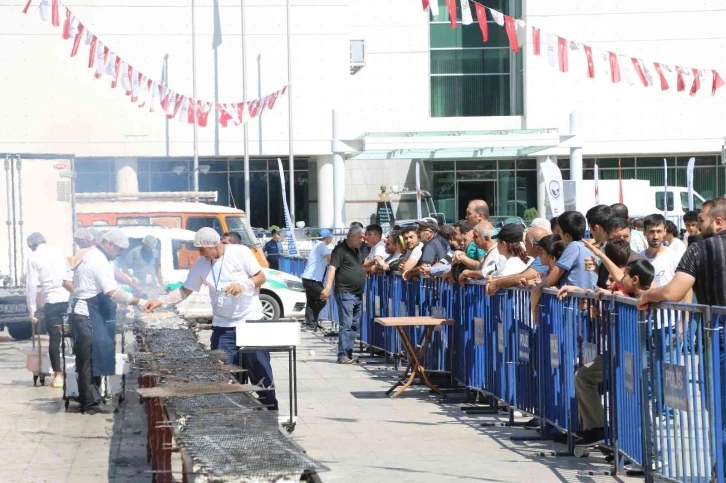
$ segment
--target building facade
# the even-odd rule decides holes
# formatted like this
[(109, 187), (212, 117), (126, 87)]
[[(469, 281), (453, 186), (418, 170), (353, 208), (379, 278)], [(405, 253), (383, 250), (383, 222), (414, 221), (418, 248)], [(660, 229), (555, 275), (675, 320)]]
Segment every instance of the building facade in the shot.
[[(311, 226), (347, 225), (351, 220), (374, 221), (381, 187), (414, 188), (416, 163), (420, 163), (422, 184), (449, 221), (461, 218), (468, 198), (486, 198), (497, 215), (522, 215), (527, 208), (541, 207), (537, 164), (549, 156), (555, 158), (565, 177), (591, 179), (595, 162), (604, 180), (617, 176), (617, 159), (621, 160), (623, 178), (648, 179), (654, 186), (663, 184), (663, 157), (668, 162), (668, 183), (684, 186), (687, 160), (696, 156), (695, 189), (705, 198), (726, 193), (726, 172), (720, 158), (726, 130), (720, 122), (726, 107), (726, 88), (715, 96), (637, 87), (584, 76), (584, 56), (572, 51), (569, 74), (550, 67), (545, 56), (533, 56), (529, 29), (521, 53), (511, 54), (504, 30), (489, 19), (490, 40), (483, 44), (478, 23), (451, 30), (444, 0), (440, 0), (436, 19), (423, 12), (419, 0), (292, 0), (290, 11), (292, 88), (271, 110), (249, 124), (251, 223), (261, 227), (283, 224), (278, 157), (282, 159), (289, 188), (288, 103), (292, 101), (295, 219)], [(88, 46), (70, 59), (71, 42), (61, 38), (61, 30), (39, 20), (36, 2), (24, 16), (18, 6), (0, 6), (4, 45), (16, 46), (0, 52), (3, 69), (2, 153), (71, 154), (76, 158), (78, 191), (113, 191), (122, 187), (148, 192), (192, 189), (193, 127), (137, 107), (118, 89), (110, 89), (110, 77), (95, 78), (87, 66)], [(552, 33), (629, 56), (672, 64), (718, 69), (726, 11), (717, 0), (703, 0), (687, 7), (675, 2), (568, 0), (541, 2), (495, 0), (487, 5)], [(192, 95), (192, 12), (189, 3), (169, 0), (151, 6), (135, 1), (113, 6), (84, 1), (72, 8), (74, 14), (106, 44), (139, 69), (181, 93)], [(221, 102), (243, 99), (240, 1), (212, 0), (195, 2), (197, 92), (200, 99)], [(274, 91), (287, 83), (285, 0), (245, 0), (248, 100)], [(200, 189), (218, 191), (218, 203), (244, 208), (243, 127), (223, 127), (213, 120), (198, 132), (199, 164), (210, 168), (199, 176)], [(583, 166), (569, 166), (572, 147), (582, 147)], [(570, 116), (576, 111), (580, 132), (571, 132)], [(404, 202), (397, 210), (411, 212)]]

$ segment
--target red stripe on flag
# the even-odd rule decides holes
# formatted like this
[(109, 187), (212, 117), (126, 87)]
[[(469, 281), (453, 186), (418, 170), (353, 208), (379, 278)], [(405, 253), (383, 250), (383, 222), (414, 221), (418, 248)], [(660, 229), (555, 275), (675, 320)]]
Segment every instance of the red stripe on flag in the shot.
[(662, 69), (660, 63), (654, 63), (654, 65), (655, 69), (658, 74), (660, 79), (661, 89), (664, 90), (668, 90), (669, 86), (666, 78), (662, 71)]
[(65, 41), (66, 40), (70, 39), (71, 15), (71, 14), (70, 10), (66, 9), (66, 15), (63, 27), (62, 37)]
[(700, 80), (699, 69), (693, 68), (692, 71), (694, 75), (694, 81), (692, 85), (691, 89), (689, 93), (690, 96), (695, 96), (700, 88), (701, 88)]
[(118, 56), (116, 56), (114, 68), (114, 78), (111, 84), (111, 88), (115, 88), (117, 86), (118, 82), (119, 74), (120, 70), (121, 58)]
[(608, 52), (609, 56), (609, 60), (611, 71), (611, 79), (613, 83), (620, 83), (621, 79), (619, 64), (618, 58), (616, 54), (612, 52)]
[(559, 68), (560, 72), (568, 72), (568, 44), (567, 39), (562, 38), (558, 36), (558, 54)]
[(676, 66), (677, 76), (677, 91), (680, 92), (685, 90), (685, 83), (682, 70), (679, 66)]
[(89, 53), (89, 57), (88, 68), (92, 68), (94, 65), (96, 53), (97, 38), (94, 34), (94, 36), (92, 36)]
[(618, 170), (619, 190), (619, 203), (623, 204), (623, 196), (622, 175), (622, 171), (621, 160), (619, 157), (618, 162)]
[(631, 58), (634, 68), (639, 78), (644, 86), (647, 87), (649, 86), (648, 80), (642, 67), (638, 59), (634, 58)]
[(482, 33), (483, 42), (487, 42), (489, 39), (488, 25), (487, 21), (486, 8), (482, 5), (478, 3), (475, 3), (475, 7), (477, 19)]
[[(70, 56), (72, 57), (76, 56), (82, 39), (84, 35), (85, 28), (83, 24), (79, 24), (77, 33), (74, 39), (74, 44)], [(94, 55), (95, 53), (95, 43), (94, 45)]]
[(59, 11), (59, 0), (52, 0), (52, 25), (56, 27), (60, 26)]
[(721, 77), (716, 70), (712, 70), (713, 76), (712, 91), (712, 95), (715, 95), (717, 90), (725, 85), (724, 81)]
[[(422, 0), (423, 8), (424, 11), (428, 10), (429, 6), (429, 0)], [(435, 0), (433, 1), (437, 1), (439, 0)]]
[(446, 0), (446, 4), (447, 6), (450, 19), (450, 24), (452, 29), (456, 29), (457, 24), (456, 1), (457, 0)]
[(519, 52), (518, 41), (516, 31), (515, 19), (509, 16), (504, 15), (505, 23), (505, 30), (509, 41), (510, 47), (513, 53)]
[(588, 78), (595, 78), (594, 62), (592, 54), (592, 50), (590, 46), (584, 45), (584, 47), (587, 63), (587, 74)]
[(32, 0), (28, 0), (22, 12), (26, 15), (32, 2)]
[(541, 51), (540, 28), (532, 27), (533, 45), (533, 51), (534, 55), (539, 56), (541, 53)]

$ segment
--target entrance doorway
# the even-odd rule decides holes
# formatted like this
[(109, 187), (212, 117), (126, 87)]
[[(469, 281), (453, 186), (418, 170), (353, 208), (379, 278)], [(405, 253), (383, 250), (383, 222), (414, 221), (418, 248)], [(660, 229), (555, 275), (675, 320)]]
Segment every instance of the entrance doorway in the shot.
[(496, 193), (497, 185), (497, 181), (457, 181), (457, 192), (458, 220), (466, 218), (466, 209), (470, 201), (474, 199), (481, 199), (487, 202), (490, 209), (490, 214), (494, 215), (496, 212), (496, 202), (497, 198)]

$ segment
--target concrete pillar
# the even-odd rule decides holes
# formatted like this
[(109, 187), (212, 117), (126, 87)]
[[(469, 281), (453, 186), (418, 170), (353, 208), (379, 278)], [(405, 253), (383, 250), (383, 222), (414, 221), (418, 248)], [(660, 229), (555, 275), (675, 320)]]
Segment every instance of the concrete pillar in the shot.
[[(344, 158), (345, 154), (345, 149), (339, 139), (339, 135), (338, 122), (335, 109), (332, 112), (332, 140), (331, 147), (333, 162), (333, 204), (334, 216), (333, 223), (335, 228), (345, 228), (345, 162)], [(319, 183), (322, 184), (319, 179)]]
[(115, 158), (116, 182), (116, 192), (123, 195), (136, 196), (139, 191), (138, 185), (137, 164), (137, 158)]
[(570, 134), (576, 137), (571, 141), (575, 143), (570, 150), (570, 180), (577, 181), (581, 181), (583, 178), (582, 137), (582, 108), (578, 105), (570, 116)]
[(334, 189), (334, 160), (332, 155), (317, 156), (317, 197), (318, 219), (317, 226), (324, 227), (333, 227), (335, 222)]

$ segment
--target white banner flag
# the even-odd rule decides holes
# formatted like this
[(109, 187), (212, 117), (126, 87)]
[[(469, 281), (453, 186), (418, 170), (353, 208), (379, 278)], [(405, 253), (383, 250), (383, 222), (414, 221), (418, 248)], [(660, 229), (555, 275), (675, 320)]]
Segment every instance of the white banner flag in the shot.
[(688, 198), (688, 207), (689, 211), (693, 211), (694, 209), (693, 183), (694, 177), (695, 157), (690, 157), (687, 167), (687, 176)]
[(557, 64), (557, 41), (555, 36), (551, 34), (547, 33), (546, 35), (547, 49), (548, 64), (553, 67)]
[(416, 182), (416, 198), (417, 218), (418, 220), (422, 219), (421, 195), (420, 178), (420, 165), (418, 161), (416, 164), (415, 180)]
[(665, 157), (664, 159), (664, 217), (666, 217), (667, 219), (668, 213), (668, 178), (667, 161)]
[[(461, 9), (462, 15), (462, 25), (471, 25), (473, 22), (473, 20), (470, 8), (469, 0), (460, 0)], [(439, 0), (432, 0), (433, 3), (435, 3)]]
[(541, 170), (544, 180), (547, 197), (553, 217), (561, 215), (565, 211), (564, 204), (563, 182), (561, 172), (557, 165), (549, 157), (541, 166)]
[(285, 179), (282, 161), (278, 157), (278, 165), (281, 184), (282, 199), (283, 203), (285, 221), (286, 231), (286, 236), (289, 256), (294, 257), (299, 256), (299, 252), (296, 246), (296, 240), (287, 201), (286, 192)]
[(600, 203), (599, 192), (599, 168), (597, 164), (595, 164), (594, 167), (594, 187), (595, 201), (595, 205), (599, 205)]

